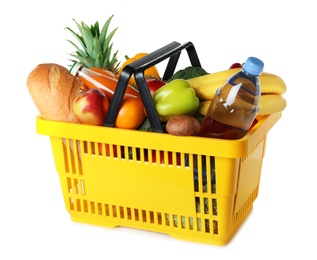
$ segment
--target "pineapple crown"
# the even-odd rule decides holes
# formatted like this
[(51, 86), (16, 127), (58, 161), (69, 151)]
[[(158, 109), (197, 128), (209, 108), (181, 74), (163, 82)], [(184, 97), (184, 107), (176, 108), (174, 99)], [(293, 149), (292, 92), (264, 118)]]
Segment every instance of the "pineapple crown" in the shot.
[(112, 54), (113, 43), (109, 44), (112, 38), (118, 28), (116, 28), (108, 34), (109, 25), (113, 16), (112, 14), (108, 19), (103, 26), (101, 32), (99, 25), (98, 20), (94, 25), (88, 26), (83, 22), (80, 24), (73, 19), (76, 24), (80, 34), (74, 32), (73, 30), (68, 27), (65, 28), (73, 34), (80, 44), (81, 48), (69, 40), (68, 40), (75, 48), (77, 50), (69, 55), (78, 60), (71, 59), (72, 62), (80, 62), (84, 66), (88, 68), (97, 67), (109, 70), (115, 73), (117, 73), (119, 69), (119, 64), (117, 57), (118, 51)]

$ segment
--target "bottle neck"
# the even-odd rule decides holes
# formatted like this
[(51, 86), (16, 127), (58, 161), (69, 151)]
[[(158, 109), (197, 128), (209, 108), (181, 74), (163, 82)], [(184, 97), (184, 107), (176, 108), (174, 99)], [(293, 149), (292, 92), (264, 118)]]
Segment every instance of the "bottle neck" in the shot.
[(83, 67), (83, 65), (79, 63), (75, 62), (72, 66), (70, 70), (70, 74), (74, 76), (78, 76), (77, 75), (80, 69), (81, 70)]
[(242, 69), (243, 73), (249, 77), (259, 77), (259, 75), (256, 75), (249, 72), (243, 68)]

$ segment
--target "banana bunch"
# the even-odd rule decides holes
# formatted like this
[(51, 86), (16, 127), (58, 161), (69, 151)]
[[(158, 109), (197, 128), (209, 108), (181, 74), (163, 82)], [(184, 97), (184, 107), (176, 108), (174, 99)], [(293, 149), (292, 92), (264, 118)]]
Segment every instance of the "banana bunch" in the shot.
[[(259, 105), (259, 110), (258, 115), (268, 115), (273, 113), (283, 111), (286, 107), (287, 103), (283, 95), (287, 90), (285, 82), (278, 76), (267, 72), (263, 72), (260, 76), (261, 94)], [(198, 108), (197, 112), (203, 115), (205, 115), (208, 109), (210, 103), (217, 89), (221, 87), (226, 80), (242, 68), (236, 68), (234, 69), (230, 69), (193, 78), (187, 80), (191, 86), (196, 92), (197, 97), (200, 99), (200, 104)]]

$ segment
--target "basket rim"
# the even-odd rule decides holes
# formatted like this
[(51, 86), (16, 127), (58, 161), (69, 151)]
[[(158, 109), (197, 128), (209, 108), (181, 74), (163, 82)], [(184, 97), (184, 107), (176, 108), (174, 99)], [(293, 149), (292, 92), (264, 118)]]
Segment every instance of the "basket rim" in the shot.
[(281, 117), (281, 112), (262, 117), (249, 133), (239, 140), (226, 140), (193, 136), (175, 136), (168, 134), (153, 132), (149, 132), (137, 130), (124, 129), (102, 126), (97, 126), (66, 122), (62, 122), (43, 119), (40, 114), (36, 118), (36, 130), (38, 134), (58, 138), (64, 138), (87, 141), (129, 146), (133, 146), (146, 149), (165, 150), (183, 153), (192, 153), (231, 158), (245, 157), (266, 135), (273, 126)]

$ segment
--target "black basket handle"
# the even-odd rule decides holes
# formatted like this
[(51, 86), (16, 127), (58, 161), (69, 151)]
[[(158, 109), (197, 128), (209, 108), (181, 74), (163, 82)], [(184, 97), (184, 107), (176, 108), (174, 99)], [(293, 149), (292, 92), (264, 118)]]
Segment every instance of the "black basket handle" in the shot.
[(162, 79), (163, 80), (167, 80), (173, 75), (182, 50), (186, 49), (192, 66), (201, 67), (201, 65), (196, 51), (194, 45), (190, 42), (183, 44), (177, 42), (173, 42), (169, 44), (125, 66), (122, 71), (119, 78), (116, 89), (113, 96), (104, 124), (104, 126), (113, 127), (122, 101), (131, 75), (134, 74), (137, 85), (153, 131), (159, 132), (163, 132), (163, 129), (149, 90), (144, 75), (144, 71), (149, 68), (170, 57)]

